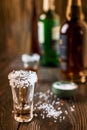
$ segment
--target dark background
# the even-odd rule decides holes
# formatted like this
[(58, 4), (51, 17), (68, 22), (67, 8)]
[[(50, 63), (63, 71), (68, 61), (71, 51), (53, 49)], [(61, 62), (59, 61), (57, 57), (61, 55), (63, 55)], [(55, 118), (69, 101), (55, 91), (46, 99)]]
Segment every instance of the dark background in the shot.
[[(31, 23), (32, 9), (32, 0), (0, 0), (0, 52), (8, 52), (12, 54), (17, 54), (28, 53), (30, 52), (31, 40), (31, 31), (30, 27)], [(61, 22), (62, 23), (65, 19), (66, 10), (67, 6), (67, 0), (55, 0), (55, 7), (56, 13), (60, 16)], [(41, 14), (43, 10), (42, 8), (43, 0), (36, 0), (36, 6), (37, 18)], [(82, 4), (83, 12), (85, 16), (85, 20), (87, 23), (87, 0), (82, 0)]]

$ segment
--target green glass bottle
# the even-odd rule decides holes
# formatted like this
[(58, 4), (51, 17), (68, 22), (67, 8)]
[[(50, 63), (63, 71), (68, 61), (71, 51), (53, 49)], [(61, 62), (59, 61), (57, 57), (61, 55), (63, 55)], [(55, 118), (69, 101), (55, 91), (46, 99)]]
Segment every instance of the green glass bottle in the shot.
[(44, 12), (40, 15), (38, 22), (38, 36), (41, 52), (41, 64), (45, 66), (52, 66), (50, 67), (58, 66), (58, 54), (59, 56), (58, 52), (59, 54), (58, 50), (58, 46), (59, 32), (60, 20), (59, 16), (55, 13), (54, 8), (55, 10), (54, 4), (54, 0), (44, 0), (43, 3), (43, 8)]

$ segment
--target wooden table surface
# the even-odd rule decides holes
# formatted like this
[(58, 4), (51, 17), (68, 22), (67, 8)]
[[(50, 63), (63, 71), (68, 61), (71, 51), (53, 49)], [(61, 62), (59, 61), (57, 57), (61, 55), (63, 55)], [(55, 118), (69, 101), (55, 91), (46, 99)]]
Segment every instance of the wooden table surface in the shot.
[[(14, 120), (12, 112), (12, 107), (13, 109), (12, 102), (12, 96), (11, 89), (9, 85), (8, 78), (8, 74), (11, 70), (15, 69), (23, 69), (23, 67), (20, 56), (16, 57), (7, 55), (4, 55), (0, 56), (0, 130), (50, 130), (86, 130), (87, 128), (87, 84), (80, 84), (79, 87), (78, 91), (76, 95), (67, 99), (60, 98), (52, 93), (51, 90), (52, 83), (59, 80), (60, 78), (60, 76), (58, 74), (58, 68), (49, 68), (39, 67), (38, 74), (38, 83), (35, 88), (34, 101), (34, 116), (33, 120), (29, 123), (19, 123)], [(45, 104), (48, 105), (48, 110), (50, 106), (53, 106), (54, 110), (56, 110), (57, 114), (55, 119), (54, 115), (47, 116), (47, 114), (45, 111), (45, 107), (44, 109), (39, 109), (40, 105), (41, 105)], [(48, 113), (51, 114), (50, 111)], [(58, 113), (59, 111), (59, 115)]]

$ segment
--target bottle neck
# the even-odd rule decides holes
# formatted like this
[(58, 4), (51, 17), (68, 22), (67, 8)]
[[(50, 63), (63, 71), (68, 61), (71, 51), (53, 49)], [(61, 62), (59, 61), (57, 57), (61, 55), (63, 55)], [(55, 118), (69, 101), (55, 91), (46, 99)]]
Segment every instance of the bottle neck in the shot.
[(84, 18), (84, 16), (82, 10), (81, 0), (68, 0), (68, 4), (67, 9), (66, 16), (68, 20), (83, 20)]
[(44, 12), (46, 12), (50, 10), (55, 10), (54, 1), (55, 0), (43, 0), (43, 8)]

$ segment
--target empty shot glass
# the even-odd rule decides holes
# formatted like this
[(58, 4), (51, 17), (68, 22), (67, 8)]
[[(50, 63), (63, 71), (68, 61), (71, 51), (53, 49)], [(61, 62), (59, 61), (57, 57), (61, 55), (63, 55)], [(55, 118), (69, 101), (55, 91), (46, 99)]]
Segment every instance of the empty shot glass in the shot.
[(21, 70), (15, 71), (13, 69), (13, 71), (9, 73), (8, 77), (12, 92), (13, 100), (13, 107), (14, 119), (19, 122), (28, 122), (32, 120), (33, 116), (33, 102), (34, 90), (35, 84), (37, 81), (37, 76), (36, 72), (30, 71), (25, 71)]

